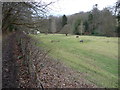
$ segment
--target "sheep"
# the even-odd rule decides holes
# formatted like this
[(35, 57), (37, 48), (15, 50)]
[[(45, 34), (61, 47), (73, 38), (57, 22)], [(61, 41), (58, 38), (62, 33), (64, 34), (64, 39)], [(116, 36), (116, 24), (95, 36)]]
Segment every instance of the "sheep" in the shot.
[(51, 43), (56, 42), (61, 42), (58, 40), (51, 40)]
[(81, 40), (79, 41), (83, 43), (83, 40)]
[(79, 38), (79, 36), (76, 36), (76, 38)]
[(37, 31), (37, 34), (40, 34), (40, 31)]

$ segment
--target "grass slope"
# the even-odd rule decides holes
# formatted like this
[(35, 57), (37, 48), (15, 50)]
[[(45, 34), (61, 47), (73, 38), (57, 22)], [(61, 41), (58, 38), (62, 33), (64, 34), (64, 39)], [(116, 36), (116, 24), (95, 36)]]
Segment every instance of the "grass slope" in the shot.
[[(33, 37), (38, 39), (40, 42), (38, 45), (46, 49), (47, 50), (51, 50), (50, 55), (53, 57), (63, 61), (65, 64), (75, 69), (76, 70), (85, 74), (85, 78), (91, 82), (95, 84), (100, 87), (110, 87), (108, 88), (118, 87), (118, 38), (110, 37), (89, 36), (80, 36), (80, 38), (75, 38), (75, 36), (73, 35), (66, 36), (61, 34), (51, 34), (47, 35), (41, 34), (39, 35), (32, 35)], [(55, 42), (51, 43), (51, 40), (58, 40), (61, 42)], [(84, 41), (83, 43), (78, 42), (81, 40), (85, 40)]]

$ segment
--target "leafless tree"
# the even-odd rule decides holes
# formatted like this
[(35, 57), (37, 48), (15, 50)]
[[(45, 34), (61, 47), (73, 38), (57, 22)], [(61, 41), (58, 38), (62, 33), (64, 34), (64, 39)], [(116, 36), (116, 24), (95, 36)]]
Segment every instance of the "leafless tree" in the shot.
[(47, 3), (49, 4), (44, 3), (41, 1), (39, 2), (3, 2), (2, 5), (3, 5), (2, 10), (2, 31), (5, 32), (11, 28), (15, 28), (15, 26), (16, 26), (18, 30), (18, 26), (20, 26), (30, 28), (37, 28), (41, 26), (41, 24), (40, 24), (45, 18), (48, 11), (47, 7), (54, 2)]

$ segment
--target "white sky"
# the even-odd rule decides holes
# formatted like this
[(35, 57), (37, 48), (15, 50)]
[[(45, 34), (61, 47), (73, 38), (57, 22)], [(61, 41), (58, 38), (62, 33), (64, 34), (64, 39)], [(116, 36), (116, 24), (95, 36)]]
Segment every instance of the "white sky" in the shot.
[(43, 0), (41, 1), (48, 2), (55, 1), (57, 2), (52, 5), (49, 7), (53, 10), (50, 11), (50, 14), (57, 15), (64, 15), (62, 14), (68, 15), (80, 12), (80, 11), (84, 11), (84, 12), (92, 10), (93, 6), (93, 5), (98, 4), (98, 7), (101, 11), (104, 7), (113, 6), (117, 0)]

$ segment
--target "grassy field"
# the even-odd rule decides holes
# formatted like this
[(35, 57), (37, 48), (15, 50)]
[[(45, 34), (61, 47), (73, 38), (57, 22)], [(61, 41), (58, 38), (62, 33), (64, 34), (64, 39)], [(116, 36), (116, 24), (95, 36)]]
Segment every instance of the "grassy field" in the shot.
[[(118, 38), (113, 37), (109, 37), (91, 36), (81, 36), (78, 38), (77, 39), (75, 35), (64, 36), (66, 35), (58, 34), (49, 34), (47, 35), (42, 34), (38, 35), (32, 35), (32, 36), (40, 41), (38, 45), (46, 49), (46, 50), (50, 50), (52, 51), (48, 54), (54, 58), (58, 58), (57, 59), (62, 61), (63, 62), (67, 65), (78, 71), (82, 73), (84, 73), (84, 78), (86, 78), (86, 79), (100, 87), (110, 87), (108, 88), (118, 87)], [(58, 40), (61, 42), (55, 42), (51, 43), (51, 40)], [(78, 42), (81, 40), (85, 40), (84, 41), (83, 43)]]

